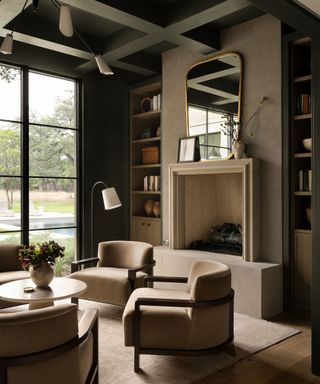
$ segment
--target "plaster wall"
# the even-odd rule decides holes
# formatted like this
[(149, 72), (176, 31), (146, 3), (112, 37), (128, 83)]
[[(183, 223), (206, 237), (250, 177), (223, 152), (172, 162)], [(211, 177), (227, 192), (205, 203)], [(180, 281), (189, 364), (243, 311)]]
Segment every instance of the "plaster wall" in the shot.
[[(252, 121), (254, 134), (247, 147), (247, 152), (250, 157), (260, 158), (261, 168), (261, 184), (260, 223), (261, 231), (259, 260), (282, 263), (282, 240), (281, 233), (282, 229), (281, 178), (281, 23), (270, 15), (265, 15), (253, 20), (228, 29), (221, 33), (222, 52), (234, 51), (241, 54), (244, 68), (243, 79), (242, 113), (245, 121), (255, 110), (261, 97), (268, 98), (263, 107)], [(205, 57), (192, 52), (180, 47), (163, 53), (163, 79), (162, 100), (163, 104), (162, 123), (162, 135), (163, 139), (162, 152), (163, 165), (162, 174), (163, 195), (162, 200), (162, 230), (163, 240), (167, 240), (169, 236), (169, 209), (168, 164), (176, 162), (179, 138), (187, 135), (185, 96), (185, 82), (186, 74), (190, 66)]]

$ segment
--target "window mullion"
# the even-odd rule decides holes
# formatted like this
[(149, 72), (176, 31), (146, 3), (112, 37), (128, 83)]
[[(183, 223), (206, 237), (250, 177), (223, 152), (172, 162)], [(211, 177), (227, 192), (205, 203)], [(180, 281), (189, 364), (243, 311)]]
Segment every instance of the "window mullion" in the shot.
[(21, 203), (22, 227), (22, 240), (23, 244), (29, 244), (29, 84), (28, 69), (23, 67), (22, 72), (22, 101), (21, 99), (22, 116), (21, 155), (22, 174)]

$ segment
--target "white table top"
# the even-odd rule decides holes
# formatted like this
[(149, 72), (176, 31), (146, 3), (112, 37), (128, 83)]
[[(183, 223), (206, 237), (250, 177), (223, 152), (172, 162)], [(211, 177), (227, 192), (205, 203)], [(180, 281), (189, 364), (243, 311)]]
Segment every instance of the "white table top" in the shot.
[[(37, 288), (31, 279), (18, 280), (0, 285), (0, 299), (21, 303), (45, 302), (63, 299), (75, 296), (82, 293), (87, 289), (87, 285), (83, 282), (75, 279), (57, 277), (53, 279), (48, 288)], [(34, 292), (24, 292), (25, 287), (34, 287)]]

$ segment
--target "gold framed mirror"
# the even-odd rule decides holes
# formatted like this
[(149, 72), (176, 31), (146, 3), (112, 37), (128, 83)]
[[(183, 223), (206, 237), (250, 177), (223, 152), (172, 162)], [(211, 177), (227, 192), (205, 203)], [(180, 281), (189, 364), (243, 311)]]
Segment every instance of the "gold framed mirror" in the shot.
[(218, 55), (197, 63), (192, 66), (189, 70), (186, 77), (186, 99), (187, 121), (187, 132), (188, 136), (199, 136), (201, 160), (213, 160), (229, 158), (232, 153), (232, 132), (225, 128), (227, 123), (231, 121), (241, 122), (241, 98), (242, 76), (242, 59), (239, 53), (230, 52)]

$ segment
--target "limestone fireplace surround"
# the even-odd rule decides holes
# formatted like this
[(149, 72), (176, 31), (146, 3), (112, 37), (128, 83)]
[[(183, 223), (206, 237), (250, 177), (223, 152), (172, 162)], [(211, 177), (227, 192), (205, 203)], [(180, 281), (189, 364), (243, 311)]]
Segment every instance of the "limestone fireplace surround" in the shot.
[[(186, 276), (193, 260), (206, 259), (218, 261), (226, 264), (230, 267), (232, 275), (232, 285), (235, 292), (235, 311), (259, 318), (270, 318), (282, 311), (282, 265), (273, 263), (264, 263), (260, 258), (259, 230), (260, 216), (259, 163), (258, 159), (240, 159), (202, 162), (196, 163), (169, 164), (169, 246), (163, 246), (155, 247), (155, 258), (157, 263), (155, 273), (161, 275)], [(240, 220), (243, 228), (243, 257), (186, 249), (190, 240), (194, 240), (193, 236), (199, 236), (204, 229), (197, 230), (204, 223), (206, 229), (215, 216), (220, 220), (228, 222), (231, 214), (235, 221)], [(174, 289), (181, 289), (176, 285), (169, 285)]]

